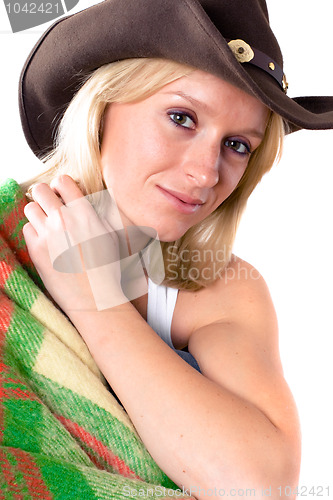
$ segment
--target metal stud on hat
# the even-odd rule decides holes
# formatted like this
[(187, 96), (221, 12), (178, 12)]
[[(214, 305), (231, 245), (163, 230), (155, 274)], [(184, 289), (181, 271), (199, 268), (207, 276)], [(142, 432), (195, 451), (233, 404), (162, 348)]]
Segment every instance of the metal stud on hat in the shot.
[(243, 40), (238, 39), (236, 40), (232, 40), (227, 43), (234, 54), (238, 62), (243, 63), (250, 63), (256, 66), (265, 71), (276, 79), (276, 80), (282, 88), (286, 94), (288, 89), (288, 84), (284, 73), (282, 69), (277, 62), (272, 60), (269, 56), (258, 50), (253, 48)]

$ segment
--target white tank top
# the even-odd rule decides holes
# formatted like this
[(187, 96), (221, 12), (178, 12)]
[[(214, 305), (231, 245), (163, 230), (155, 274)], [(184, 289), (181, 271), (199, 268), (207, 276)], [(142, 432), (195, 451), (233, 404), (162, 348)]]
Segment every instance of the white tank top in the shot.
[(171, 338), (171, 325), (177, 298), (178, 294), (178, 289), (167, 287), (163, 285), (157, 285), (148, 278), (148, 293), (147, 316), (147, 322), (153, 329), (170, 347), (174, 349)]
[(200, 373), (200, 367), (192, 354), (183, 350), (175, 349), (171, 339), (171, 325), (174, 311), (178, 294), (178, 289), (167, 287), (163, 285), (157, 285), (148, 278), (148, 292), (147, 315), (147, 322), (158, 335), (183, 359)]

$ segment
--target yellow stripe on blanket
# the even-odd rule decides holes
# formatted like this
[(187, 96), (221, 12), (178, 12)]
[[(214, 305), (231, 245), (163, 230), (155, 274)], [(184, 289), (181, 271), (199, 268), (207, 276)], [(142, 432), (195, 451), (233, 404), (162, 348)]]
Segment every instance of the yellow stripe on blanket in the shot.
[(91, 371), (101, 378), (103, 378), (86, 345), (76, 330), (64, 314), (58, 310), (46, 296), (41, 292), (30, 309), (31, 314), (50, 331), (54, 333), (56, 337), (74, 353), (85, 365), (89, 367)]
[(101, 380), (92, 373), (89, 366), (87, 366), (63, 343), (49, 330), (45, 330), (44, 335), (44, 339), (35, 363), (33, 370), (39, 374), (48, 378), (60, 385), (69, 389), (73, 392), (88, 399), (111, 414), (134, 432), (134, 428), (127, 415), (117, 401), (103, 384)]

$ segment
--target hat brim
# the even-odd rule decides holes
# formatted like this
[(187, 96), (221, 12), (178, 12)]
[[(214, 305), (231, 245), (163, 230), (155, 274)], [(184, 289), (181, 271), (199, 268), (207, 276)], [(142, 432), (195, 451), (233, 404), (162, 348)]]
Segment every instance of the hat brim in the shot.
[(82, 76), (105, 64), (119, 60), (138, 57), (156, 57), (174, 60), (211, 73), (228, 81), (257, 98), (288, 122), (290, 131), (302, 129), (324, 129), (333, 128), (333, 97), (310, 97), (288, 98), (274, 78), (264, 71), (248, 63), (240, 64), (235, 58), (226, 41), (197, 0), (154, 0), (153, 10), (149, 0), (126, 0), (121, 11), (122, 0), (107, 0), (79, 13), (60, 19), (49, 28), (32, 50), (22, 71), (19, 86), (19, 103), (22, 125), (28, 144), (37, 156), (42, 156), (52, 149), (55, 131), (64, 112), (80, 85)]

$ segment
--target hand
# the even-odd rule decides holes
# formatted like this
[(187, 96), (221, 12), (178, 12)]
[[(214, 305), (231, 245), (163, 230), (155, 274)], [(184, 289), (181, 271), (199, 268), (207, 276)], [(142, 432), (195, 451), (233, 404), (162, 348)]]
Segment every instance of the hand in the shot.
[[(48, 291), (52, 297), (65, 313), (70, 316), (71, 311), (100, 310), (124, 303), (127, 299), (122, 292), (120, 284), (121, 275), (120, 271), (118, 238), (110, 223), (106, 224), (102, 222), (91, 205), (70, 176), (60, 176), (49, 185), (41, 183), (33, 187), (32, 194), (34, 202), (28, 203), (25, 208), (25, 214), (29, 221), (24, 227), (24, 234), (30, 256)], [(119, 225), (119, 221), (115, 221), (115, 225)]]

